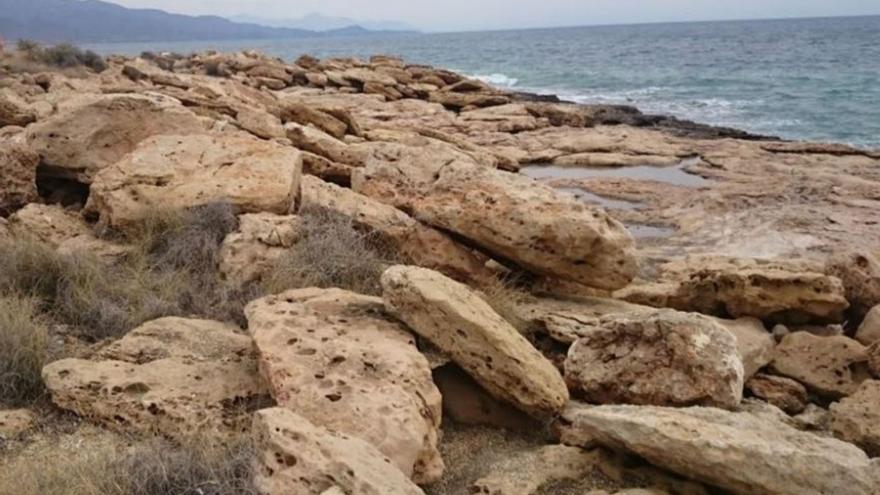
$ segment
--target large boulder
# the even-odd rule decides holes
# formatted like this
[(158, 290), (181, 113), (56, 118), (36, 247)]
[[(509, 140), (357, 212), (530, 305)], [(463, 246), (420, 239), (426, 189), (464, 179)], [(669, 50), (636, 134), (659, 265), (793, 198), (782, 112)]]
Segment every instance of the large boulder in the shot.
[(292, 215), (280, 215), (269, 213), (254, 213), (239, 215), (239, 227), (237, 231), (228, 234), (221, 245), (218, 268), (223, 277), (240, 285), (259, 281), (273, 265), (299, 238), (299, 218)]
[(856, 444), (873, 457), (880, 457), (880, 381), (874, 380), (869, 380), (862, 383), (855, 393), (830, 406), (831, 429), (837, 438)]
[(158, 136), (145, 140), (133, 151), (117, 163), (102, 170), (96, 175), (85, 211), (100, 215), (101, 224), (124, 228), (158, 208), (188, 208), (216, 201), (228, 201), (241, 212), (286, 214), (290, 212), (299, 189), (301, 170), (301, 155), (297, 150), (242, 134)]
[(719, 409), (696, 407), (681, 409), (646, 406), (587, 406), (571, 404), (562, 415), (563, 429), (575, 430), (575, 437), (591, 438), (606, 446), (635, 453), (655, 465), (738, 494), (761, 495), (819, 495), (823, 494), (858, 495), (876, 494), (880, 481), (880, 463), (874, 462), (862, 451), (851, 444), (801, 431), (773, 419), (765, 419), (743, 412), (735, 413)]
[(98, 171), (115, 163), (125, 155), (136, 148), (141, 141), (155, 135), (181, 135), (205, 132), (205, 127), (197, 116), (174, 99), (156, 94), (110, 94), (102, 96), (90, 95), (82, 97), (79, 104), (73, 103), (53, 116), (28, 128), (28, 139), (32, 148), (39, 153), (47, 170), (52, 176), (73, 179), (89, 183)]
[(776, 355), (771, 367), (775, 373), (792, 378), (806, 385), (812, 392), (829, 399), (838, 399), (855, 392), (863, 381), (869, 378), (867, 349), (858, 342), (845, 336), (822, 337), (806, 332), (795, 332), (785, 336), (776, 349)]
[(565, 364), (565, 378), (573, 393), (595, 403), (621, 403), (672, 406), (702, 405), (732, 408), (740, 403), (743, 387), (743, 366), (738, 353), (736, 340), (730, 332), (708, 317), (671, 310), (662, 310), (647, 314), (619, 315), (601, 319), (596, 327), (587, 332), (570, 347)]
[(51, 363), (43, 369), (43, 379), (55, 404), (108, 427), (128, 432), (145, 433), (159, 432), (173, 438), (191, 438), (194, 434), (208, 437), (232, 435), (248, 427), (248, 412), (269, 402), (268, 393), (259, 375), (252, 340), (239, 332), (235, 326), (219, 322), (168, 317), (146, 323), (99, 353), (96, 360), (65, 359)]
[(0, 216), (4, 216), (29, 203), (36, 201), (38, 197), (36, 182), (36, 172), (40, 156), (25, 146), (0, 141)]
[(380, 299), (337, 289), (301, 289), (259, 299), (249, 304), (246, 311), (249, 327), (259, 351), (261, 372), (269, 383), (277, 403), (328, 429), (363, 439), (373, 445), (406, 475), (419, 482), (436, 481), (442, 473), (444, 467), (437, 448), (442, 411), (441, 396), (433, 382), (428, 361), (416, 348), (414, 338), (402, 325), (386, 316)]
[(435, 345), (472, 376), (491, 394), (514, 405), (524, 411), (536, 415), (552, 414), (561, 409), (568, 400), (568, 391), (562, 378), (554, 366), (505, 320), (500, 316), (479, 296), (468, 287), (431, 270), (412, 266), (394, 266), (385, 271), (381, 279), (386, 309), (403, 321), (415, 332)]
[(352, 191), (310, 176), (303, 176), (300, 209), (322, 209), (332, 211), (350, 218), (356, 225), (378, 234), (405, 258), (418, 265), (434, 269), (458, 279), (471, 280), (486, 279), (491, 276), (485, 266), (487, 258), (462, 246), (440, 231), (426, 226), (415, 220), (398, 209)]
[(410, 480), (373, 446), (363, 440), (317, 426), (305, 418), (287, 409), (281, 408), (271, 408), (258, 411), (254, 416), (253, 427), (257, 457), (254, 483), (259, 493), (266, 495), (383, 495), (423, 495), (423, 491)]
[(842, 322), (848, 305), (842, 283), (838, 278), (826, 275), (806, 265), (750, 259), (706, 257), (695, 257), (665, 265), (660, 283), (633, 286), (618, 292), (616, 296), (631, 302), (720, 316), (751, 317), (785, 323)]
[(476, 163), (472, 158), (450, 156), (443, 160), (430, 153), (431, 148), (397, 145), (368, 161), (366, 168), (355, 171), (351, 184), (356, 191), (412, 213), (415, 218), (428, 224), (454, 233), (490, 252), (535, 272), (606, 289), (617, 289), (629, 283), (636, 272), (633, 238), (621, 224), (599, 209), (588, 206), (570, 195), (556, 191), (522, 175), (503, 172)]

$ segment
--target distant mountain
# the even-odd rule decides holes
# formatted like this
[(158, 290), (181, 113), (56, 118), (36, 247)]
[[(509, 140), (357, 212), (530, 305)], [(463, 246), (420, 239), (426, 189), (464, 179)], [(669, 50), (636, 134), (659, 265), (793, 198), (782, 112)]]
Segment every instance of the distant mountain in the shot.
[(243, 14), (229, 18), (234, 21), (256, 24), (272, 27), (302, 29), (314, 31), (337, 31), (349, 28), (358, 27), (369, 32), (386, 32), (390, 31), (399, 32), (413, 32), (418, 30), (404, 22), (394, 21), (370, 21), (360, 20), (344, 17), (333, 17), (312, 13), (300, 18), (290, 19), (272, 19)]
[(116, 4), (97, 0), (0, 0), (0, 37), (7, 40), (26, 39), (49, 42), (69, 41), (74, 42), (134, 42), (288, 38), (320, 36), (321, 34), (302, 29), (233, 22), (227, 19), (215, 16), (191, 16), (174, 14), (152, 9), (129, 9)]

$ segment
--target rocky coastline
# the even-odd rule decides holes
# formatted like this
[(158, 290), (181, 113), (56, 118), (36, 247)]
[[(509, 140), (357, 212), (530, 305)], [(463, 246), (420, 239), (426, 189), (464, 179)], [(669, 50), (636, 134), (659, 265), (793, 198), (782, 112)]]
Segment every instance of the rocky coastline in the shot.
[[(654, 115), (625, 106), (575, 104), (550, 96), (504, 91), (447, 70), (408, 63), (394, 56), (285, 61), (249, 52), (108, 56), (106, 70), (22, 72), (0, 64), (0, 301), (10, 315), (0, 318), (0, 334), (22, 326), (9, 308), (36, 299), (26, 324), (40, 320), (48, 333), (29, 403), (0, 386), (0, 492), (54, 449), (64, 458), (102, 447), (119, 454), (147, 437), (174, 444), (247, 442), (248, 490), (209, 493), (350, 495), (395, 494), (880, 494), (880, 229), (880, 151), (826, 143), (798, 142)], [(99, 287), (100, 272), (121, 280), (100, 307), (77, 290)], [(46, 291), (48, 271), (77, 270), (92, 262), (92, 276), (59, 276)], [(133, 305), (132, 282), (158, 279)], [(184, 215), (158, 235), (157, 214)], [(377, 261), (354, 284), (350, 278), (373, 255)], [(302, 275), (318, 266), (333, 274), (325, 280)], [(189, 241), (182, 249), (164, 237), (168, 231)], [(79, 296), (87, 318), (66, 309)], [(191, 284), (191, 292), (164, 294), (177, 284)], [(0, 364), (5, 377), (19, 376), (11, 364)], [(36, 251), (52, 262), (37, 265)]]

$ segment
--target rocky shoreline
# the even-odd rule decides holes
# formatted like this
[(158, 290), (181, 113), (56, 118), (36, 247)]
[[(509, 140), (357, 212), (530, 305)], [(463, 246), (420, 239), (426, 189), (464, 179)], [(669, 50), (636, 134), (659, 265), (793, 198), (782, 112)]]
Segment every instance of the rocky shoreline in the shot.
[[(765, 494), (880, 494), (880, 310), (880, 151), (785, 140), (643, 113), (629, 106), (577, 105), (546, 96), (503, 91), (446, 70), (407, 63), (393, 56), (321, 60), (305, 55), (291, 64), (255, 52), (110, 56), (103, 72), (19, 72), (0, 64), (0, 258), (0, 299), (31, 296), (44, 289), (41, 277), (21, 276), (9, 253), (47, 249), (54, 264), (95, 262), (99, 272), (125, 269), (131, 278), (164, 276), (136, 309), (125, 302), (89, 310), (89, 319), (59, 318), (55, 306), (69, 303), (64, 282), (42, 303), (54, 348), (41, 371), (40, 395), (29, 405), (0, 396), (0, 488), (45, 444), (118, 445), (158, 436), (176, 444), (249, 438), (253, 493), (340, 494)], [(175, 252), (155, 231), (155, 213), (168, 210), (206, 219), (199, 228), (216, 233)], [(345, 281), (377, 245), (383, 254), (358, 283), (285, 282), (286, 271), (326, 265)], [(202, 306), (190, 292), (171, 310), (160, 292), (181, 274), (203, 294), (221, 284), (226, 292)], [(93, 324), (116, 311), (125, 331), (97, 333)], [(59, 433), (45, 426), (60, 414), (77, 425)], [(338, 221), (356, 236), (338, 239)], [(196, 262), (212, 243), (217, 244), (203, 265)]]

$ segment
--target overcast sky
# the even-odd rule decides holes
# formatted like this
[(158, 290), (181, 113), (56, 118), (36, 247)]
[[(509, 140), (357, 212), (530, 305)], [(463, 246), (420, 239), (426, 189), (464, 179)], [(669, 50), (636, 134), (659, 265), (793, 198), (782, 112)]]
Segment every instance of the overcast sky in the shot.
[(108, 0), (130, 7), (147, 7), (188, 14), (211, 14), (224, 16), (248, 14), (264, 17), (296, 18), (312, 12), (328, 15), (350, 17), (365, 20), (400, 20), (424, 30), (472, 30), (600, 24), (704, 20), (880, 14), (880, 0), (562, 0), (265, 0)]

